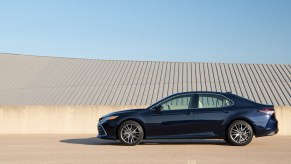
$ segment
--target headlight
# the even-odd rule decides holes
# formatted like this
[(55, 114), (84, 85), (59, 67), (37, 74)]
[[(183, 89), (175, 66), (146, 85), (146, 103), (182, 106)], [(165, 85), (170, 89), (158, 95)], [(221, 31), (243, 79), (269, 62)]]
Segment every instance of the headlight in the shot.
[(107, 117), (107, 120), (113, 120), (117, 118), (119, 116), (111, 116)]
[(107, 116), (109, 117), (104, 117), (99, 120), (99, 122), (103, 121), (102, 122), (109, 120), (113, 120), (117, 118), (119, 116)]

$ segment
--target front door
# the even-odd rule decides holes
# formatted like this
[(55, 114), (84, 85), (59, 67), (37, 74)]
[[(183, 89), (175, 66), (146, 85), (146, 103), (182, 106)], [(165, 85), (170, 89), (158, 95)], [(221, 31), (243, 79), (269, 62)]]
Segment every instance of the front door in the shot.
[(162, 110), (158, 111), (152, 110), (151, 113), (144, 117), (147, 121), (148, 122), (150, 122), (149, 128), (151, 129), (148, 132), (150, 133), (146, 135), (150, 138), (178, 138), (182, 136), (180, 135), (184, 135), (191, 134), (193, 129), (192, 123), (193, 121), (193, 117), (189, 114), (189, 110), (192, 106), (192, 98), (193, 94), (182, 94), (184, 95), (175, 96), (168, 99), (164, 101), (159, 104), (156, 105), (162, 108), (160, 109)]

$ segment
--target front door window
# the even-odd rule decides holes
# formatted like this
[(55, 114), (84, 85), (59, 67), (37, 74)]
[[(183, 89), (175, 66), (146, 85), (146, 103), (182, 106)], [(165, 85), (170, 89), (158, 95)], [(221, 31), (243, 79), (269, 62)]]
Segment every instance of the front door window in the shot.
[(183, 95), (181, 96), (175, 97), (165, 101), (164, 103), (163, 101), (160, 105), (162, 108), (162, 110), (180, 110), (187, 109), (191, 108), (192, 96), (193, 95)]

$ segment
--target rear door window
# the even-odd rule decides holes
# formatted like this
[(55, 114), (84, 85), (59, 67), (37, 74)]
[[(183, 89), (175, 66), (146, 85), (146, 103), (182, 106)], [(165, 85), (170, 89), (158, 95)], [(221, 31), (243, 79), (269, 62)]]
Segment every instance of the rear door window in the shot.
[(221, 95), (215, 94), (199, 94), (198, 103), (198, 108), (217, 108), (229, 106), (233, 104), (233, 102), (227, 98)]

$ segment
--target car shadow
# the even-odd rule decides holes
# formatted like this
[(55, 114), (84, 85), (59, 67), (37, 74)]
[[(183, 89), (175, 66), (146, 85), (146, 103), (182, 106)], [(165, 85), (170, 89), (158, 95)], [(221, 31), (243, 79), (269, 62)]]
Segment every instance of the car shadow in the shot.
[[(229, 145), (223, 140), (219, 140), (201, 139), (173, 139), (169, 140), (145, 140), (140, 143), (140, 145), (219, 145), (224, 146)], [(75, 144), (92, 145), (105, 145), (118, 146), (122, 146), (119, 141), (109, 140), (105, 140), (99, 139), (95, 137), (92, 137), (88, 138), (80, 138), (68, 139), (60, 140), (59, 142), (71, 144)]]
[(147, 145), (229, 145), (223, 140), (219, 140), (201, 139), (175, 139), (173, 140), (146, 140), (140, 143), (140, 144)]
[(110, 140), (103, 140), (95, 137), (91, 137), (89, 138), (82, 138), (66, 139), (58, 141), (61, 142), (71, 144), (75, 144), (92, 145), (119, 145), (119, 142), (118, 141)]

